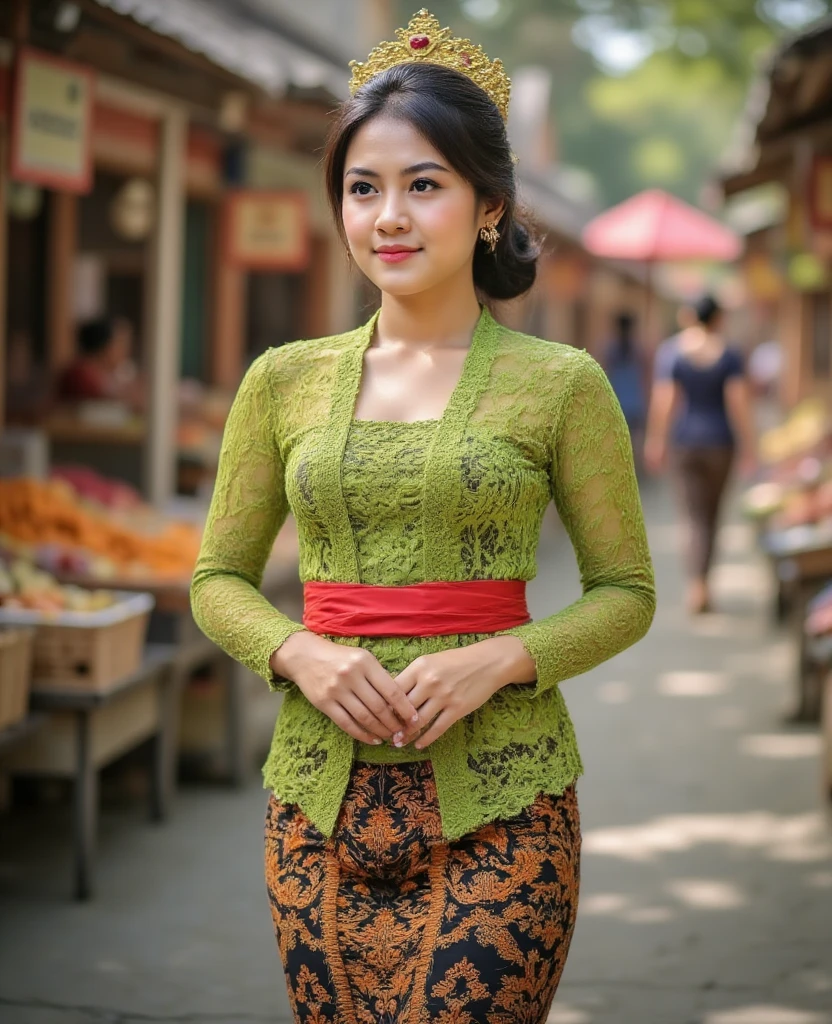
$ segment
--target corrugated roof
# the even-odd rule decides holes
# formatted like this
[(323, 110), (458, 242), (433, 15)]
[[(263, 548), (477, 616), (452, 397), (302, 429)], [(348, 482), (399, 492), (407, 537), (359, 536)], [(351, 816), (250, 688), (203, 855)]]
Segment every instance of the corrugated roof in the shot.
[(213, 63), (258, 86), (271, 95), (282, 95), (291, 87), (307, 90), (323, 89), (336, 99), (346, 98), (348, 77), (346, 67), (310, 51), (246, 15), (241, 9), (221, 0), (95, 0), (102, 6), (132, 19), (155, 33), (175, 40), (193, 52), (201, 54)]

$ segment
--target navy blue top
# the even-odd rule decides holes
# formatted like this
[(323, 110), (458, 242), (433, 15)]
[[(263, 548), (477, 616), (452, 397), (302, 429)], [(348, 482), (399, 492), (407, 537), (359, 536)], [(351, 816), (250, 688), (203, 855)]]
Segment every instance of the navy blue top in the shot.
[(657, 351), (655, 367), (656, 379), (676, 381), (684, 399), (682, 410), (673, 426), (672, 439), (677, 447), (729, 447), (734, 445), (735, 440), (725, 405), (725, 382), (734, 377), (742, 376), (744, 372), (743, 357), (737, 349), (727, 347), (719, 358), (707, 366), (698, 366), (679, 352), (678, 341), (675, 337), (663, 343)]

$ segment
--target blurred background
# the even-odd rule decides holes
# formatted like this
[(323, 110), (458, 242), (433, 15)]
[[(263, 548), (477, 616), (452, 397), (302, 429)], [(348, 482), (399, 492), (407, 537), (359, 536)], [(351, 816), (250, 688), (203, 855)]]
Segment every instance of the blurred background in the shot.
[[(260, 831), (266, 799), (257, 779), (280, 699), (200, 636), (189, 613), (188, 590), (230, 402), (248, 365), (268, 347), (348, 330), (367, 319), (377, 298), (348, 263), (326, 207), (319, 159), (332, 112), (347, 95), (348, 67), (416, 13), (399, 0), (1, 0), (0, 5), (0, 1020), (14, 1024), (290, 1020), (261, 877)], [(513, 82), (509, 127), (523, 199), (546, 240), (537, 283), (529, 295), (497, 311), (510, 326), (591, 352), (605, 366), (629, 416), (659, 586), (657, 623), (644, 643), (564, 687), (588, 770), (581, 787), (585, 841), (582, 917), (551, 1024), (832, 1024), (832, 284), (832, 3), (818, 0), (432, 0), (431, 13), (505, 62)], [(689, 522), (668, 481), (641, 468), (657, 351), (696, 329), (693, 305), (708, 292), (723, 311), (718, 339), (740, 354), (755, 426), (754, 467), (725, 492), (706, 615), (687, 613), (683, 559)], [(553, 516), (545, 523), (531, 610), (540, 615), (580, 593), (568, 540)], [(291, 520), (277, 539), (262, 589), (289, 614), (300, 615), (297, 542)], [(626, 373), (615, 355), (635, 353)]]

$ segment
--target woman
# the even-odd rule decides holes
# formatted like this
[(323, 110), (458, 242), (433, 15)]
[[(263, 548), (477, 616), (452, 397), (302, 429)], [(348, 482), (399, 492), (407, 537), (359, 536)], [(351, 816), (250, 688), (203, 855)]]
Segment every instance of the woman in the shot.
[[(264, 776), (271, 794), (266, 821), (266, 876), (273, 919), (296, 1022), (545, 1021), (565, 961), (577, 908), (580, 833), (574, 785), (582, 767), (559, 685), (632, 644), (646, 632), (654, 611), (653, 580), (625, 423), (602, 370), (586, 353), (508, 331), (479, 303), (513, 298), (527, 291), (535, 277), (536, 249), (517, 209), (513, 160), (505, 130), (509, 83), (500, 65), (423, 13), (353, 70), (352, 92), (334, 127), (326, 155), (326, 176), (334, 214), (356, 265), (381, 291), (381, 311), (353, 333), (270, 349), (250, 367), (230, 414), (212, 506), (192, 589), (194, 616), (209, 636), (285, 694)], [(536, 622), (530, 622), (523, 589), (535, 573), (535, 553), (543, 511), (554, 498), (577, 551), (585, 595), (574, 604)], [(292, 622), (257, 593), (263, 565), (289, 507), (297, 520), (305, 605), (302, 623)]]
[[(645, 448), (645, 461), (649, 469), (659, 473), (667, 462), (668, 435), (672, 432), (674, 470), (678, 480), (682, 509), (688, 526), (688, 609), (694, 614), (706, 612), (712, 607), (708, 583), (721, 501), (735, 454), (739, 455), (740, 469), (744, 476), (754, 471), (756, 446), (749, 395), (741, 353), (726, 344), (722, 336), (722, 311), (712, 296), (705, 296), (695, 307), (696, 321), (658, 349)], [(674, 417), (675, 408), (680, 407), (679, 415)]]
[(604, 359), (603, 365), (627, 422), (635, 454), (642, 448), (647, 409), (647, 374), (645, 362), (634, 335), (635, 321), (632, 315), (620, 312), (614, 319), (615, 334)]
[(115, 400), (124, 402), (139, 411), (141, 407), (141, 387), (135, 375), (135, 366), (132, 361), (133, 333), (130, 323), (124, 318), (89, 320), (80, 326), (78, 333), (79, 356), (63, 371), (58, 383), (58, 400), (68, 402), (99, 400)]

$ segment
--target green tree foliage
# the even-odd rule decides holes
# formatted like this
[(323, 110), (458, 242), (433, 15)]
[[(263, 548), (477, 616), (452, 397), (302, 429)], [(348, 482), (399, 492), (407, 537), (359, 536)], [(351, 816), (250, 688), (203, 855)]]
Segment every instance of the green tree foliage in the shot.
[[(831, 0), (529, 0), (432, 0), (428, 8), (457, 32), (479, 40), (491, 54), (501, 56), (510, 70), (530, 63), (547, 67), (553, 78), (552, 114), (560, 161), (588, 171), (595, 181), (599, 204), (610, 205), (646, 187), (661, 186), (696, 203), (725, 147), (743, 107), (748, 86), (768, 53), (781, 37), (831, 12)], [(394, 8), (402, 25), (419, 5), (415, 0), (396, 0)]]

